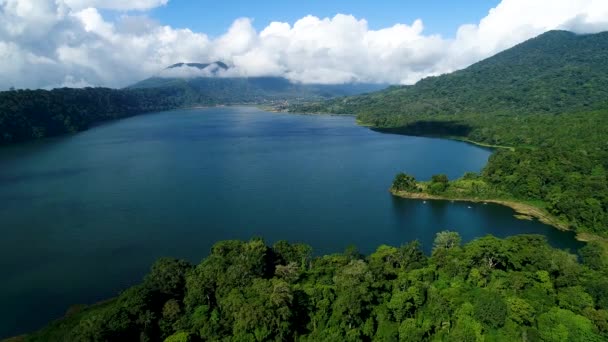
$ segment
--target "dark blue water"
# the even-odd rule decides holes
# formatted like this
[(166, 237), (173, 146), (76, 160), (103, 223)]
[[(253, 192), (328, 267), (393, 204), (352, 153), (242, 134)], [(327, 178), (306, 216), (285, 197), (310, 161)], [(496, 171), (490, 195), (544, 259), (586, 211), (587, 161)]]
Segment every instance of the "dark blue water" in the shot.
[(574, 249), (579, 246), (572, 234), (561, 232), (540, 223), (514, 219), (512, 210), (502, 206), (432, 201), (427, 203), (393, 198), (387, 190), (396, 172), (404, 171), (424, 180), (436, 173), (446, 173), (452, 179), (468, 171), (479, 171), (485, 164), (491, 151), (456, 141), (383, 134), (356, 125), (352, 117), (295, 115), (268, 113), (250, 107), (217, 109), (176, 111), (140, 116), (103, 125), (73, 136), (0, 149), (0, 266), (3, 275), (0, 284), (0, 337), (35, 329), (62, 315), (71, 304), (90, 303), (116, 295), (120, 290), (139, 282), (154, 260), (162, 256), (182, 257), (198, 263), (205, 256), (214, 242), (225, 239), (247, 239), (258, 235), (270, 243), (282, 239), (307, 243), (313, 246), (317, 254), (338, 252), (353, 244), (366, 254), (381, 244), (399, 245), (418, 238), (428, 251), (436, 232), (447, 229), (457, 230), (465, 241), (488, 234), (502, 237), (522, 233), (544, 234), (553, 246)]

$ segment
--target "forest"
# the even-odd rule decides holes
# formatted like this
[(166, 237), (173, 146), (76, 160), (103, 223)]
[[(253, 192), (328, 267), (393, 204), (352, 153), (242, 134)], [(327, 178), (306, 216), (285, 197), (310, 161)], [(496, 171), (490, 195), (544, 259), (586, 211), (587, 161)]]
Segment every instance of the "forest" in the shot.
[(164, 258), (157, 261), (141, 283), (121, 293), (117, 298), (88, 307), (77, 306), (69, 310), (65, 317), (32, 334), (19, 337), (16, 341), (158, 341), (174, 342), (195, 341), (437, 341), (603, 341), (608, 339), (608, 262), (598, 246), (592, 243), (580, 249), (580, 263), (576, 255), (549, 247), (542, 236), (532, 235), (513, 236), (503, 240), (488, 235), (462, 245), (459, 233), (445, 231), (437, 234), (430, 257), (425, 255), (417, 241), (395, 247), (384, 245), (366, 257), (351, 247), (343, 253), (314, 257), (310, 246), (279, 241), (269, 248), (260, 238), (249, 241), (222, 241), (215, 244), (208, 257), (196, 266), (182, 260)]
[(365, 123), (383, 122), (392, 126), (400, 125), (402, 120), (408, 121), (408, 115), (424, 116), (443, 115), (456, 119), (462, 114), (507, 115), (549, 114), (585, 112), (608, 109), (608, 66), (605, 62), (608, 58), (608, 32), (585, 35), (579, 35), (565, 31), (549, 31), (461, 70), (438, 76), (427, 77), (413, 85), (393, 86), (383, 91), (313, 103), (305, 103), (292, 106), (291, 111), (324, 112), (343, 114), (359, 114)]
[(480, 174), (469, 173), (462, 178), (450, 181), (442, 193), (454, 197), (514, 200), (531, 203), (566, 223), (570, 228), (580, 233), (590, 233), (608, 238), (608, 180), (606, 171), (608, 167), (608, 144), (605, 138), (608, 134), (608, 113), (600, 111), (592, 113), (566, 114), (552, 116), (530, 115), (524, 117), (510, 116), (498, 118), (475, 116), (462, 116), (458, 122), (448, 121), (440, 122), (437, 131), (433, 132), (433, 123), (427, 121), (425, 125), (418, 123), (405, 127), (378, 129), (383, 132), (403, 134), (442, 135), (462, 137), (456, 133), (445, 132), (453, 127), (469, 127), (468, 133), (464, 137), (473, 141), (516, 147), (496, 149)]
[(52, 90), (16, 90), (0, 92), (0, 145), (37, 139), (81, 131), (101, 122), (114, 119), (122, 118), (146, 112), (166, 110), (180, 107), (195, 103), (210, 104), (216, 104), (202, 95), (166, 88), (122, 90), (103, 88), (85, 88), (81, 89), (61, 88)]

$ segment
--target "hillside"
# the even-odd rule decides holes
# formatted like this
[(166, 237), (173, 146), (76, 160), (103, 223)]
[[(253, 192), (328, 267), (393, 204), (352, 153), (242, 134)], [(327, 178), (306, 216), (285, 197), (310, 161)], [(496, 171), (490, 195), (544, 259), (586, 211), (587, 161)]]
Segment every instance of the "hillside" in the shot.
[(462, 70), (449, 74), (424, 79), (412, 86), (395, 86), (380, 92), (293, 108), (294, 111), (308, 111), (364, 114), (364, 122), (384, 126), (395, 126), (400, 124), (399, 116), (410, 115), (505, 114), (552, 114), (608, 109), (608, 32), (589, 35), (578, 35), (564, 31), (550, 31)]

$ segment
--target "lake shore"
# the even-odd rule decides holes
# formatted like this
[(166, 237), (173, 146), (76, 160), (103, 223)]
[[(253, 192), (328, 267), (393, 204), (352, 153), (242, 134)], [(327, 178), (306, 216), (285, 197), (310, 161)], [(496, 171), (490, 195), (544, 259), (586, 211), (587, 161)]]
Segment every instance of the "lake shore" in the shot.
[[(542, 209), (525, 203), (510, 200), (494, 199), (486, 199), (463, 197), (451, 197), (441, 196), (420, 192), (414, 192), (398, 191), (390, 189), (391, 194), (398, 197), (410, 199), (425, 200), (461, 201), (463, 202), (482, 203), (491, 203), (506, 206), (512, 208), (516, 213), (515, 217), (519, 219), (529, 219), (534, 218), (545, 224), (550, 225), (560, 230), (565, 231), (571, 230), (569, 226), (555, 217), (551, 215)], [(590, 239), (589, 234), (577, 234), (577, 240), (582, 241), (589, 241)]]

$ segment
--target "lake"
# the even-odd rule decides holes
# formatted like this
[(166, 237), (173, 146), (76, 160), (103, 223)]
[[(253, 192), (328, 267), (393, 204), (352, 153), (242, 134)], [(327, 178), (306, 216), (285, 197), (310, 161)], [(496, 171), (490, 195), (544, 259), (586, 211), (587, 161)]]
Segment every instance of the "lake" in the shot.
[(311, 244), (317, 254), (340, 252), (353, 243), (364, 253), (372, 252), (380, 244), (400, 245), (417, 238), (429, 252), (436, 232), (448, 229), (458, 231), (465, 241), (488, 234), (502, 237), (523, 233), (543, 234), (553, 246), (575, 250), (581, 246), (572, 233), (559, 231), (536, 221), (516, 220), (512, 209), (500, 206), (443, 201), (422, 202), (391, 197), (388, 189), (396, 173), (403, 171), (424, 180), (439, 172), (456, 179), (467, 171), (480, 171), (491, 154), (490, 150), (457, 141), (383, 134), (356, 125), (354, 117), (301, 115), (270, 113), (251, 107), (228, 107), (174, 111), (144, 115), (105, 124), (75, 135), (0, 148), (0, 262), (3, 272), (0, 293), (0, 337), (36, 329), (62, 315), (71, 304), (91, 303), (114, 296), (120, 291), (140, 281), (156, 258), (163, 256), (180, 257), (198, 263), (218, 240), (263, 237), (269, 244), (281, 239)]

